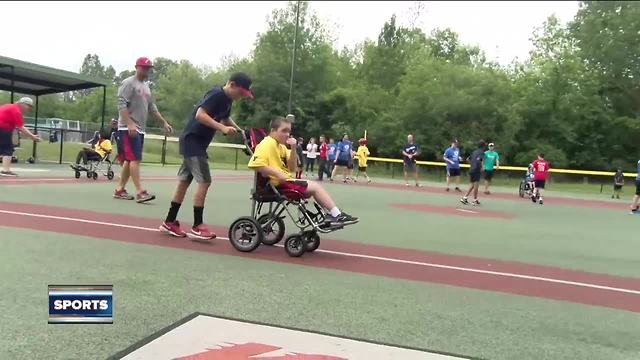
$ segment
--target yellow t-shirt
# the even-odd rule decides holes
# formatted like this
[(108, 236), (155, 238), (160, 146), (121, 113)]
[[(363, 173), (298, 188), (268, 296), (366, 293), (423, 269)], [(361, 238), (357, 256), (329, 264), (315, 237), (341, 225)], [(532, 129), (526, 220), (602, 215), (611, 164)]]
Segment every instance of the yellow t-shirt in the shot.
[[(287, 178), (292, 179), (292, 176), (287, 164), (290, 157), (290, 150), (286, 148), (286, 146), (278, 143), (275, 139), (270, 136), (267, 136), (257, 145), (253, 155), (248, 163), (248, 167), (254, 169), (266, 166), (270, 167), (282, 172)], [(277, 178), (270, 176), (270, 181), (275, 187), (279, 184)]]
[(101, 142), (96, 143), (94, 150), (102, 157), (104, 157), (105, 156), (107, 152), (111, 152), (112, 150), (112, 145), (110, 140), (106, 139)]
[(358, 160), (358, 166), (361, 167), (367, 167), (367, 159), (370, 154), (370, 153), (366, 145), (362, 145), (361, 147), (360, 145), (357, 151), (356, 156)]

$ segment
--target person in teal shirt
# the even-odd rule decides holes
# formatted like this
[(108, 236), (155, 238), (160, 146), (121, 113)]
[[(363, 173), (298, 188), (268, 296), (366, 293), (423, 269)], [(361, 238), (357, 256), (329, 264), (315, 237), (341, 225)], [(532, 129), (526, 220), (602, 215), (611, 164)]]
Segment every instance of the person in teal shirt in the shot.
[(484, 165), (484, 169), (485, 189), (484, 193), (488, 195), (490, 192), (489, 187), (490, 187), (494, 172), (494, 169), (499, 169), (499, 154), (495, 150), (495, 143), (489, 143), (488, 150), (484, 152), (484, 159), (483, 161)]

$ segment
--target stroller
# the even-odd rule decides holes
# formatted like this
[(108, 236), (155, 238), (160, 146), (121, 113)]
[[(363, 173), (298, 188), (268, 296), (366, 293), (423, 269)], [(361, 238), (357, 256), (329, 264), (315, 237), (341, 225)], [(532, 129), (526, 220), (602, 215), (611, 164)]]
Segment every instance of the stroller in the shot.
[[(307, 208), (308, 201), (305, 195), (296, 191), (281, 192), (259, 173), (255, 171), (254, 186), (251, 192), (251, 199), (252, 203), (251, 216), (240, 217), (233, 222), (229, 229), (229, 240), (235, 249), (242, 252), (251, 252), (258, 248), (260, 244), (269, 245), (275, 245), (283, 239), (285, 234), (285, 213), (299, 229), (299, 233), (289, 235), (285, 240), (284, 247), (287, 254), (292, 257), (300, 257), (306, 252), (312, 252), (319, 248), (320, 242), (319, 233), (329, 233), (343, 228), (343, 226), (336, 226), (325, 222), (325, 215), (320, 206), (314, 202), (314, 211)], [(245, 153), (251, 157), (256, 146), (267, 135), (263, 129), (247, 129), (242, 133), (246, 147)]]
[(528, 197), (530, 198), (533, 194), (535, 187), (533, 179), (533, 167), (530, 163), (527, 172), (523, 177), (519, 185), (519, 195), (521, 198)]
[[(73, 163), (71, 166), (75, 173), (74, 174), (76, 179), (80, 178), (82, 172), (86, 172), (87, 178), (97, 180), (99, 172), (111, 180), (113, 179), (115, 174), (112, 168), (112, 163), (110, 159), (111, 151), (105, 151), (105, 155), (101, 158), (97, 152), (91, 153), (87, 158), (87, 162), (86, 166), (77, 166)], [(93, 139), (87, 143), (93, 149), (97, 144), (98, 140), (97, 131)]]

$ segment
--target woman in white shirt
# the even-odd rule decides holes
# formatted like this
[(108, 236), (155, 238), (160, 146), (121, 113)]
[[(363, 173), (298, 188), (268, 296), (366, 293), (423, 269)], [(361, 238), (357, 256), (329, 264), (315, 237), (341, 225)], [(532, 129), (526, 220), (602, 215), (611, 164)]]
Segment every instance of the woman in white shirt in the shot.
[(307, 157), (306, 166), (306, 175), (308, 178), (309, 174), (309, 169), (313, 175), (314, 171), (314, 164), (318, 154), (318, 146), (315, 141), (315, 138), (311, 138), (308, 144), (307, 145), (307, 150), (306, 159)]

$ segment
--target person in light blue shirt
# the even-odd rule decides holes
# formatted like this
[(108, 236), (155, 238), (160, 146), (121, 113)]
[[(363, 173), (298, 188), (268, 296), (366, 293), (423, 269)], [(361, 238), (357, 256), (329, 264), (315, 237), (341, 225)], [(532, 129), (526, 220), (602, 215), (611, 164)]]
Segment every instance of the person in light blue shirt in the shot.
[(450, 191), (450, 185), (452, 176), (456, 179), (456, 184), (455, 191), (460, 192), (463, 191), (459, 188), (460, 182), (460, 162), (461, 160), (459, 148), (459, 142), (456, 138), (452, 143), (450, 147), (443, 153), (443, 158), (446, 163), (446, 174), (447, 184), (446, 191)]
[(637, 167), (636, 186), (636, 190), (632, 205), (631, 206), (631, 213), (634, 214), (639, 214), (640, 212), (639, 210), (640, 206), (640, 160), (638, 160)]

